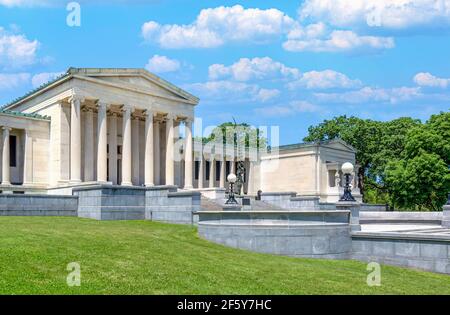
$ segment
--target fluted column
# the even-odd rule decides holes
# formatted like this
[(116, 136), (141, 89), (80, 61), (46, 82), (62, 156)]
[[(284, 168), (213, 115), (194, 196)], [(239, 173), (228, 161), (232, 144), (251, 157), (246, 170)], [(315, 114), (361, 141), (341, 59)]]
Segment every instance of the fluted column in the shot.
[(93, 109), (84, 107), (83, 112), (85, 113), (84, 118), (85, 118), (84, 125), (84, 181), (86, 182), (94, 180), (94, 135), (93, 130), (94, 126), (93, 115)]
[(131, 144), (131, 107), (127, 106), (124, 106), (123, 113), (123, 133), (122, 131), (123, 136), (122, 157), (122, 176), (121, 185), (126, 186), (132, 186), (131, 177), (131, 149), (132, 151)]
[(139, 186), (140, 176), (140, 171), (139, 146), (140, 142), (139, 137), (140, 124), (139, 119), (138, 117), (133, 117), (131, 121), (132, 123), (132, 140), (131, 144), (132, 150), (132, 181), (133, 185), (138, 186)]
[(145, 186), (154, 186), (154, 129), (153, 131), (154, 123), (153, 121), (154, 113), (150, 111), (147, 111), (146, 119), (145, 124), (145, 158), (144, 156), (145, 162), (144, 168), (145, 174)]
[(160, 146), (160, 122), (157, 120), (155, 120), (154, 125), (154, 175), (155, 185), (159, 185), (161, 181), (161, 176), (160, 155), (161, 151)]
[(255, 189), (254, 184), (255, 186), (254, 179), (255, 181), (254, 176), (255, 176), (254, 172), (255, 166), (255, 162), (250, 159), (249, 160), (248, 164), (248, 168), (247, 181), (248, 179), (247, 192), (249, 194), (253, 194), (255, 193)]
[(200, 151), (199, 169), (198, 184), (198, 188), (200, 189), (204, 188), (204, 180), (203, 182), (204, 174), (204, 164), (203, 153), (201, 152)]
[(2, 168), (2, 185), (10, 185), (10, 136), (10, 132), (11, 128), (7, 127), (3, 127), (3, 147)]
[(225, 181), (226, 181), (225, 177), (226, 169), (226, 160), (224, 156), (223, 158), (220, 162), (221, 166), (220, 173), (220, 188), (225, 188)]
[(184, 187), (185, 189), (189, 189), (193, 188), (193, 163), (192, 159), (193, 155), (193, 150), (192, 127), (192, 119), (187, 119), (185, 123), (185, 158), (184, 156), (185, 164), (185, 182)]
[(214, 188), (215, 184), (215, 163), (214, 156), (211, 155), (210, 159), (209, 160), (209, 188)]
[(230, 169), (230, 173), (235, 174), (236, 174), (236, 168), (235, 159), (233, 156), (230, 162), (231, 166)]
[(174, 185), (174, 117), (169, 115), (166, 124), (166, 149), (165, 162), (166, 160), (165, 167), (165, 175), (166, 185)]
[(105, 103), (99, 102), (98, 105), (98, 132), (97, 155), (97, 182), (107, 182), (107, 119), (106, 112), (107, 106)]
[(32, 138), (30, 134), (29, 130), (25, 129), (24, 132), (24, 156), (23, 177), (23, 185), (27, 185), (32, 183), (33, 180), (32, 175), (32, 165), (33, 161), (32, 148)]
[(108, 169), (109, 177), (109, 181), (113, 183), (113, 184), (117, 184), (117, 113), (111, 113), (110, 118), (109, 125), (108, 123), (109, 133), (109, 171)]
[(80, 113), (81, 99), (73, 96), (70, 100), (71, 106), (70, 144), (70, 181), (75, 183), (77, 182), (81, 182), (81, 124)]

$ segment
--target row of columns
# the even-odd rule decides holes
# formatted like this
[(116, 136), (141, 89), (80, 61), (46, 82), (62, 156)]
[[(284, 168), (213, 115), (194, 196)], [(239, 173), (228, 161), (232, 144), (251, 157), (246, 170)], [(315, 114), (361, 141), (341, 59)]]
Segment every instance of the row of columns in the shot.
[[(215, 188), (216, 162), (218, 161), (211, 157), (208, 159), (209, 165), (209, 173), (210, 177), (208, 185), (208, 188)], [(226, 178), (227, 174), (226, 173), (226, 160), (220, 160), (220, 169), (219, 188), (225, 188), (227, 179)], [(204, 160), (202, 157), (199, 161), (198, 187), (199, 188), (205, 188), (204, 181), (203, 182), (204, 176)], [(231, 162), (230, 173), (236, 173), (236, 162), (232, 159)], [(250, 168), (252, 165), (250, 162)], [(252, 171), (248, 170), (250, 172)]]
[[(108, 142), (107, 113), (107, 104), (98, 101), (98, 117), (97, 132), (98, 136), (97, 153), (97, 182), (106, 183), (108, 178), (107, 169), (107, 144), (110, 143), (110, 152), (109, 175), (111, 181), (116, 182), (117, 172), (116, 164), (117, 160), (117, 113), (111, 113), (109, 141)], [(124, 105), (122, 109), (123, 120), (122, 133), (123, 138), (122, 149), (122, 172), (121, 185), (132, 186), (132, 178), (139, 177), (139, 133), (132, 134), (132, 130), (138, 130), (138, 128), (132, 128), (132, 107)], [(156, 178), (159, 182), (160, 174), (160, 168), (154, 165), (160, 165), (159, 154), (154, 154), (154, 147), (159, 147), (159, 129), (157, 121), (155, 129), (153, 121), (156, 113), (146, 111), (144, 139), (145, 144), (144, 165), (144, 186), (153, 186)], [(71, 160), (70, 167), (70, 178), (73, 183), (81, 183), (81, 119), (80, 112), (82, 99), (77, 97), (71, 97), (71, 115), (70, 156)], [(174, 185), (174, 121), (176, 117), (169, 114), (166, 118), (166, 138), (165, 171), (166, 185)], [(192, 188), (193, 179), (192, 174), (192, 119), (186, 119), (185, 166), (185, 188)], [(93, 174), (93, 160), (91, 159), (94, 148), (93, 137), (85, 136), (85, 174)], [(92, 109), (86, 108), (86, 122), (85, 131), (91, 135), (94, 127)], [(133, 163), (135, 172), (131, 172)], [(95, 180), (88, 176), (86, 180)]]
[[(0, 179), (2, 185), (11, 185), (11, 163), (10, 140), (11, 132), (12, 128), (7, 126), (1, 127), (2, 133), (2, 154), (1, 158), (2, 168), (2, 175)], [(22, 169), (23, 173), (22, 181), (22, 185), (28, 185), (32, 183), (32, 162), (29, 155), (31, 154), (30, 146), (32, 142), (29, 131), (26, 129), (22, 129), (23, 133), (23, 152), (22, 150), (23, 157), (22, 159), (23, 163), (23, 167)], [(16, 159), (18, 159), (18, 155), (16, 155)]]

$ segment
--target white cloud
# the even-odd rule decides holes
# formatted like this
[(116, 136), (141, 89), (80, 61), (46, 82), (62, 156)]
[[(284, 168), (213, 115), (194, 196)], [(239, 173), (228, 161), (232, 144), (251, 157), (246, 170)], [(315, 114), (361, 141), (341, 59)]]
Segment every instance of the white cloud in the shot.
[(36, 54), (40, 43), (36, 40), (31, 41), (25, 37), (27, 36), (20, 34), (12, 34), (6, 31), (4, 28), (0, 27), (0, 65), (12, 68), (30, 65), (36, 62)]
[(24, 73), (4, 74), (0, 73), (0, 90), (9, 90), (17, 88), (24, 84), (28, 83), (30, 78), (30, 74), (28, 73)]
[(301, 101), (292, 101), (287, 105), (281, 105), (265, 107), (257, 108), (255, 110), (256, 113), (261, 115), (268, 116), (285, 116), (292, 115), (298, 113), (323, 113), (327, 111), (319, 106), (311, 103), (307, 101), (299, 100)]
[(208, 101), (214, 100), (215, 101), (230, 101), (234, 102), (253, 101), (262, 101), (264, 102), (276, 97), (281, 93), (275, 89), (264, 89), (255, 84), (251, 84), (226, 80), (220, 80), (218, 81), (208, 81), (204, 83), (196, 83), (187, 85), (186, 89), (199, 95), (201, 99)]
[(165, 56), (155, 55), (149, 59), (148, 62), (145, 67), (148, 71), (158, 73), (163, 73), (172, 72), (176, 71), (180, 69), (180, 62), (177, 60), (169, 58)]
[(317, 99), (322, 102), (343, 103), (355, 104), (372, 103), (389, 103), (393, 104), (421, 97), (423, 95), (418, 87), (403, 87), (387, 89), (383, 88), (364, 87), (355, 91), (350, 91), (339, 93), (316, 93), (314, 94)]
[(312, 71), (303, 73), (300, 79), (291, 82), (287, 85), (290, 90), (294, 90), (298, 88), (317, 89), (342, 88), (356, 88), (362, 85), (361, 81), (356, 79), (354, 81), (344, 74), (330, 69), (322, 71)]
[(255, 98), (263, 102), (265, 102), (276, 97), (280, 95), (280, 91), (277, 89), (267, 89), (261, 88), (258, 92)]
[(31, 80), (33, 88), (35, 88), (39, 87), (44, 84), (50, 81), (55, 79), (63, 74), (65, 72), (42, 72), (44, 73), (40, 73), (33, 76)]
[(156, 43), (165, 48), (206, 48), (217, 47), (229, 42), (265, 42), (269, 39), (288, 33), (295, 23), (295, 21), (281, 11), (276, 9), (266, 9), (266, 10), (255, 8), (244, 9), (241, 5), (237, 5), (230, 7), (222, 7), (210, 8), (201, 10), (195, 21), (189, 25), (168, 24), (162, 25), (154, 21), (145, 22), (141, 29), (143, 37), (148, 41)]
[(269, 57), (263, 57), (261, 58), (255, 58), (251, 59), (247, 58), (242, 58), (230, 66), (226, 66), (222, 64), (214, 64), (209, 67), (209, 78), (213, 80), (230, 77), (238, 81), (247, 81), (256, 79), (260, 80), (267, 79), (292, 78), (298, 78), (301, 72), (297, 69), (288, 67), (281, 63), (273, 60)]
[(49, 4), (49, 1), (41, 0), (0, 0), (0, 5), (2, 5), (8, 7), (24, 7), (41, 6), (45, 6)]
[(450, 18), (450, 0), (343, 0), (306, 0), (299, 10), (299, 15), (302, 20), (325, 21), (331, 25), (337, 27), (363, 27), (367, 29), (370, 27), (375, 27), (394, 30), (411, 28), (428, 27), (436, 27), (449, 26)]
[(283, 48), (288, 51), (295, 52), (307, 51), (318, 52), (335, 52), (364, 51), (376, 51), (393, 48), (395, 45), (393, 37), (363, 36), (361, 36), (352, 31), (346, 30), (334, 30), (327, 36), (323, 38), (314, 38), (308, 37), (297, 39), (292, 39), (294, 35), (291, 33), (291, 39), (289, 39), (283, 43)]
[(417, 73), (414, 77), (414, 81), (417, 85), (421, 86), (432, 87), (436, 87), (445, 88), (450, 85), (450, 78), (440, 78), (435, 76), (430, 73), (426, 72), (420, 72), (422, 73)]

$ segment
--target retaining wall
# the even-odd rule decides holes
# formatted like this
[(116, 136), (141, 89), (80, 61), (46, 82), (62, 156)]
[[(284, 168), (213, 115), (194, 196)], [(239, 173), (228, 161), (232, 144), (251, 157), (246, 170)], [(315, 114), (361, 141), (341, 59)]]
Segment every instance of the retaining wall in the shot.
[(443, 212), (405, 212), (401, 211), (383, 212), (379, 212), (365, 211), (360, 213), (360, 222), (365, 224), (376, 223), (388, 223), (421, 224), (435, 224), (440, 225), (443, 219)]
[(352, 235), (352, 258), (365, 261), (372, 261), (387, 264), (420, 269), (430, 271), (450, 274), (450, 237), (436, 236), (425, 236), (422, 234), (417, 234), (399, 235), (399, 233), (386, 233), (388, 232), (378, 233), (371, 232), (369, 233), (357, 232)]
[(232, 247), (265, 253), (302, 257), (328, 258), (339, 259), (350, 258), (351, 252), (351, 241), (349, 221), (350, 211), (253, 211), (230, 211), (214, 212), (199, 211), (198, 231), (199, 236), (211, 241)]
[(154, 221), (189, 224), (193, 224), (198, 222), (196, 212), (200, 211), (201, 193), (193, 191), (187, 191), (177, 192), (175, 186), (157, 186), (146, 189), (145, 194), (145, 218)]
[(44, 194), (0, 194), (0, 215), (5, 216), (77, 216), (78, 198), (73, 196), (46, 195)]
[(141, 220), (145, 219), (145, 190), (141, 187), (128, 187), (108, 185), (96, 185), (98, 186), (82, 187), (73, 188), (73, 194), (79, 198), (78, 216), (81, 217), (99, 220)]

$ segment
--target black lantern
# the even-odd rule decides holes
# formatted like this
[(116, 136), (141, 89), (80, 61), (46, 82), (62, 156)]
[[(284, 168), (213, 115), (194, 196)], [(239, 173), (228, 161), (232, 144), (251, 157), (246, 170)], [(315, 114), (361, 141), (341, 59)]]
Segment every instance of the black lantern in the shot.
[(352, 196), (351, 192), (350, 181), (350, 177), (353, 172), (354, 168), (352, 164), (348, 162), (347, 162), (342, 165), (342, 171), (345, 177), (345, 180), (344, 193), (340, 199), (339, 201), (356, 201), (354, 197)]
[(232, 173), (228, 175), (227, 179), (230, 184), (229, 190), (228, 199), (225, 204), (238, 204), (237, 200), (235, 199), (234, 192), (234, 186), (236, 182), (237, 178), (235, 174)]

